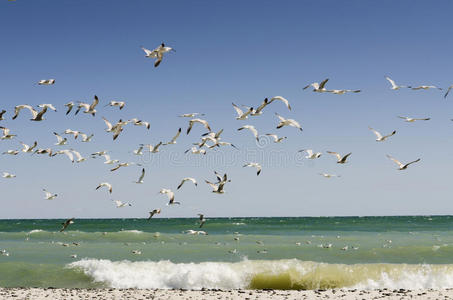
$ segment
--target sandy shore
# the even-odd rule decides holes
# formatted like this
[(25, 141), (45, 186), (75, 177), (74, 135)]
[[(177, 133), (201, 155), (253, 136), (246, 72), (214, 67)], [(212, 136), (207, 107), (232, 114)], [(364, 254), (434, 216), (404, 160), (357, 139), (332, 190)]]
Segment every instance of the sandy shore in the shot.
[(0, 299), (106, 299), (169, 299), (174, 300), (184, 299), (199, 300), (204, 299), (208, 300), (231, 299), (326, 299), (430, 299), (453, 299), (453, 289), (443, 290), (420, 290), (416, 291), (404, 290), (389, 290), (385, 289), (369, 291), (339, 289), (335, 290), (286, 291), (282, 290), (203, 290), (199, 291), (175, 290), (150, 290), (128, 289), (59, 289), (49, 288), (45, 289), (39, 288), (0, 288)]

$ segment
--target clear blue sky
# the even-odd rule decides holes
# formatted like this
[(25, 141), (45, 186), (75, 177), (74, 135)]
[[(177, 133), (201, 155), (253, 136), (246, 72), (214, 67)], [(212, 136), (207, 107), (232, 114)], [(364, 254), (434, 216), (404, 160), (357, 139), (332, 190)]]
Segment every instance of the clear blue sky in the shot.
[[(110, 150), (112, 158), (145, 163), (147, 174), (144, 185), (133, 184), (140, 172), (139, 167), (129, 167), (112, 174), (100, 159), (72, 165), (64, 156), (50, 158), (22, 153), (15, 157), (1, 155), (0, 170), (17, 174), (15, 179), (0, 178), (1, 198), (0, 218), (105, 217), (146, 217), (150, 209), (163, 207), (162, 217), (193, 216), (202, 211), (207, 216), (280, 216), (453, 214), (451, 168), (453, 156), (453, 96), (445, 101), (440, 91), (391, 90), (383, 75), (388, 75), (401, 84), (434, 84), (445, 88), (453, 83), (453, 26), (451, 1), (361, 1), (4, 1), (0, 1), (0, 100), (0, 108), (7, 110), (6, 120), (0, 123), (19, 136), (13, 141), (0, 141), (0, 151), (20, 148), (19, 140), (30, 144), (37, 139), (40, 146), (57, 148), (52, 132), (69, 128), (96, 134), (91, 144), (71, 140), (67, 148), (77, 149), (84, 155), (100, 150)], [(188, 137), (182, 134), (176, 145), (162, 147), (160, 153), (138, 159), (129, 153), (140, 144), (169, 140), (180, 126), (186, 129), (188, 119), (177, 118), (177, 114), (202, 111), (214, 130), (225, 129), (223, 139), (234, 143), (240, 150), (225, 148), (209, 153), (204, 157), (182, 153), (206, 131), (197, 125)], [(264, 98), (277, 95), (288, 98), (293, 109), (290, 113), (282, 103), (272, 103), (261, 117), (236, 122), (232, 103), (258, 106)], [(47, 113), (45, 122), (30, 122), (27, 111), (12, 122), (11, 116), (14, 105), (53, 103), (60, 111)], [(104, 130), (103, 115), (111, 121), (136, 117), (151, 122), (151, 131), (128, 125), (116, 142)], [(251, 123), (262, 133), (275, 133), (289, 137), (284, 143), (258, 148), (249, 132), (236, 132), (237, 127)], [(84, 114), (65, 116), (63, 104), (69, 101), (90, 101), (95, 93), (101, 98), (96, 119)], [(334, 158), (325, 153), (319, 160), (306, 162), (296, 152), (303, 148), (353, 153), (347, 165), (337, 165)], [(363, 93), (347, 95), (320, 94), (302, 90), (303, 85), (329, 77), (329, 88), (363, 89)], [(188, 184), (176, 193), (176, 200), (184, 203), (179, 207), (165, 207), (166, 197), (157, 194), (162, 187), (176, 189), (181, 177), (193, 176), (200, 182), (197, 188)], [(141, 45), (152, 49), (162, 42), (176, 49), (176, 53), (169, 53), (158, 68), (153, 68), (153, 61), (144, 57)], [(213, 170), (226, 172), (232, 177), (224, 195), (212, 194), (204, 179), (213, 180)], [(294, 128), (275, 129), (277, 122), (274, 112), (299, 121), (304, 129), (303, 134)], [(384, 156), (388, 153), (403, 161), (421, 158), (421, 162), (402, 172)], [(384, 143), (376, 143), (368, 125), (386, 133), (397, 130), (398, 134)], [(431, 117), (430, 122), (404, 123), (396, 115)], [(101, 180), (114, 184), (114, 194), (93, 190)], [(248, 160), (263, 164), (262, 174), (257, 178), (253, 169), (241, 167)], [(109, 100), (124, 100), (127, 104), (122, 111), (102, 106)], [(42, 187), (60, 195), (53, 201), (43, 200)], [(132, 202), (132, 207), (116, 209), (110, 199)], [(36, 81), (55, 77), (55, 86), (37, 86)], [(318, 172), (341, 174), (341, 178), (323, 179)]]

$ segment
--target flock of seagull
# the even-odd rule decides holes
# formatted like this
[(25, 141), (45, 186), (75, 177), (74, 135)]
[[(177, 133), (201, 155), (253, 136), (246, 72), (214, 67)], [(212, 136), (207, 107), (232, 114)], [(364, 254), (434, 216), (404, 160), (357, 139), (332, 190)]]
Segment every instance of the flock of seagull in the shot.
[[(194, 126), (202, 126), (208, 131), (200, 136), (200, 140), (192, 145), (185, 153), (205, 155), (210, 149), (226, 146), (230, 146), (237, 149), (235, 145), (222, 139), (223, 128), (216, 132), (212, 130), (210, 124), (203, 117), (204, 113), (186, 113), (178, 116), (182, 118), (189, 118), (186, 134), (189, 135)], [(30, 145), (21, 142), (22, 150), (14, 149), (3, 152), (4, 155), (18, 155), (19, 152), (53, 156), (64, 155), (73, 163), (81, 163), (87, 160), (82, 154), (73, 148), (65, 149), (39, 148), (36, 141)], [(289, 100), (281, 96), (274, 96), (263, 100), (260, 104), (254, 107), (244, 106), (240, 107), (234, 103), (231, 103), (236, 114), (235, 119), (242, 121), (261, 115), (272, 106), (282, 103), (288, 111), (292, 110)], [(56, 112), (57, 110), (53, 104), (39, 104), (36, 108), (30, 105), (22, 104), (14, 107), (13, 121), (21, 115), (23, 110), (29, 111), (31, 121), (38, 122), (45, 121), (44, 117), (49, 110)], [(116, 122), (111, 122), (104, 117), (101, 117), (106, 127), (105, 131), (111, 134), (114, 141), (120, 136), (125, 126), (130, 124), (150, 129), (150, 123), (136, 118), (125, 120), (121, 119)], [(99, 98), (95, 95), (91, 103), (79, 102), (71, 102), (64, 104), (67, 116), (74, 110), (74, 115), (82, 113), (96, 117), (97, 108), (100, 103)], [(95, 134), (88, 134), (75, 130), (67, 129), (62, 133), (54, 132), (57, 148), (67, 145), (69, 135), (75, 140), (80, 137), (82, 142), (90, 143)], [(183, 128), (179, 128), (174, 136), (167, 142), (160, 142), (156, 145), (146, 144), (141, 144), (132, 153), (137, 156), (143, 155), (145, 151), (152, 153), (158, 153), (161, 147), (176, 144)], [(329, 93), (339, 95), (347, 93), (360, 93), (362, 90), (344, 89), (327, 89), (328, 78), (320, 83), (316, 82), (306, 85), (303, 90), (313, 87), (313, 92), (320, 93)], [(143, 166), (141, 164), (132, 162), (122, 162), (111, 158), (107, 151), (99, 151), (91, 154), (91, 158), (102, 157), (106, 160), (103, 164), (112, 165), (111, 172), (133, 165)], [(215, 180), (204, 180), (212, 189), (212, 193), (225, 194), (225, 186), (231, 181), (226, 173), (222, 174), (214, 171)], [(145, 57), (155, 59), (154, 67), (158, 67), (161, 63), (165, 54), (176, 50), (163, 44), (152, 50), (141, 47), (145, 53)], [(304, 131), (298, 121), (284, 117), (279, 114), (275, 113), (277, 119), (276, 130), (286, 126), (297, 128), (300, 132)], [(408, 86), (398, 85), (390, 77), (384, 77), (390, 82), (392, 91), (404, 88), (415, 90), (442, 89), (433, 85)], [(248, 124), (240, 127), (236, 130), (241, 132), (249, 131), (258, 143), (262, 136), (254, 126)], [(171, 189), (163, 188), (158, 192), (168, 198), (168, 206), (182, 204), (175, 200), (175, 194)], [(369, 130), (375, 134), (377, 142), (384, 142), (396, 134), (396, 130), (384, 135), (369, 126)], [(338, 164), (346, 164), (352, 153), (342, 154), (332, 151), (325, 152), (335, 157)], [(412, 164), (419, 162), (420, 158), (404, 164), (388, 154), (388, 158), (398, 166), (398, 170), (405, 170)], [(0, 140), (9, 140), (17, 138), (8, 127), (0, 126), (2, 133)], [(303, 149), (298, 152), (306, 152), (305, 158), (313, 160), (321, 158), (322, 152), (316, 152), (312, 149)], [(182, 178), (176, 190), (181, 189), (185, 183), (189, 182), (198, 187), (197, 179), (190, 177)], [(255, 168), (257, 176), (261, 174), (262, 166), (257, 162), (246, 162), (243, 167)], [(125, 101), (110, 101), (103, 106), (116, 107), (122, 111), (126, 105)], [(100, 182), (95, 190), (106, 189), (111, 195), (114, 189), (109, 182)], [(282, 143), (287, 137), (280, 137), (273, 133), (265, 133), (276, 143)], [(408, 122), (427, 121), (431, 118), (417, 118), (402, 116), (398, 116)], [(59, 196), (43, 188), (46, 200), (54, 200)], [(135, 184), (143, 184), (146, 171), (143, 167)], [(55, 84), (55, 79), (39, 80), (38, 85), (45, 85), (50, 86)], [(132, 205), (115, 199), (115, 204), (118, 209)], [(64, 231), (68, 226), (74, 222), (74, 217), (65, 221), (60, 231)], [(149, 219), (156, 215), (161, 213), (161, 208), (156, 208), (149, 212)], [(16, 178), (15, 174), (4, 172), (1, 177), (11, 179)], [(325, 178), (340, 177), (340, 175), (325, 173), (318, 173)], [(203, 214), (199, 214), (199, 228), (203, 226), (206, 221)], [(0, 121), (5, 119), (6, 110), (1, 110), (0, 115)], [(447, 88), (444, 97), (447, 97), (453, 85)], [(189, 234), (203, 234), (203, 231), (193, 231)]]

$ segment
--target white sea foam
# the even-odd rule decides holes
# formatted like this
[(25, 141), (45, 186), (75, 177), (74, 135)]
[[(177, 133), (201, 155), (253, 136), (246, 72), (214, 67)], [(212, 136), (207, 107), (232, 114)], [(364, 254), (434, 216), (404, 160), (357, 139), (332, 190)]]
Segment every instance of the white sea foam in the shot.
[(28, 232), (28, 234), (39, 233), (39, 232), (43, 232), (45, 231), (40, 229), (36, 229), (34, 230), (30, 230), (32, 231)]
[(128, 233), (141, 234), (145, 232), (138, 230), (137, 230), (121, 230), (123, 231), (118, 231), (124, 233)]

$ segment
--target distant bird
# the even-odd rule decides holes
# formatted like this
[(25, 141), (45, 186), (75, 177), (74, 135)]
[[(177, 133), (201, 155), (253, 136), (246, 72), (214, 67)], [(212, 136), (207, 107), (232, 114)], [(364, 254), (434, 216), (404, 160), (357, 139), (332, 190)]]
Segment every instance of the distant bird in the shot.
[(292, 119), (286, 119), (282, 117), (277, 113), (274, 114), (279, 118), (280, 121), (276, 128), (279, 129), (283, 127), (284, 126), (290, 126), (298, 128), (301, 132), (303, 130), (299, 123), (296, 121)]
[(113, 189), (112, 190), (112, 185), (110, 183), (106, 182), (101, 182), (96, 188), (96, 190), (100, 189), (102, 187), (107, 187), (108, 190), (110, 194), (112, 193)]
[(143, 155), (143, 151), (142, 151), (144, 147), (142, 144), (138, 149), (132, 151), (133, 154), (136, 155)]
[(135, 127), (136, 126), (145, 126), (149, 131), (150, 127), (150, 123), (145, 121), (139, 120), (136, 118), (134, 118), (127, 121), (129, 123), (133, 123)]
[(60, 229), (60, 232), (63, 232), (69, 225), (74, 223), (74, 218), (72, 218), (67, 220), (64, 222), (60, 224), (64, 226)]
[(0, 138), (0, 139), (4, 140), (9, 139), (11, 139), (17, 135), (11, 134), (10, 133), (10, 129), (2, 126), (0, 126), (0, 128), (3, 132), (3, 134)]
[(256, 108), (256, 110), (252, 108), (251, 116), (257, 116), (262, 114), (263, 113), (262, 111), (266, 106), (270, 104), (270, 100), (269, 102), (268, 98), (265, 98), (261, 104)]
[(150, 58), (155, 58), (156, 60), (154, 64), (154, 67), (158, 67), (161, 62), (163, 58), (164, 53), (166, 53), (172, 51), (176, 52), (173, 48), (165, 46), (165, 44), (163, 43), (156, 48), (152, 50), (147, 49), (142, 46), (141, 48), (145, 53), (146, 54), (145, 57)]
[(191, 119), (189, 122), (189, 126), (187, 130), (187, 133), (188, 135), (192, 128), (195, 123), (199, 123), (203, 125), (207, 130), (211, 131), (211, 129), (207, 121), (202, 119), (196, 118), (195, 119)]
[(98, 97), (95, 95), (94, 94), (94, 99), (92, 103), (91, 104), (82, 102), (78, 102), (78, 107), (75, 113), (76, 116), (82, 108), (86, 109), (82, 112), (89, 114), (90, 114), (94, 117), (97, 111), (96, 111), (95, 107), (98, 105), (99, 101)]
[(361, 92), (361, 90), (357, 90), (343, 89), (335, 89), (333, 90), (328, 90), (327, 92), (335, 94), (344, 94), (348, 92), (357, 93)]
[(196, 116), (203, 116), (206, 114), (200, 113), (189, 113), (185, 114), (179, 115), (179, 117), (185, 117), (192, 118)]
[(22, 109), (28, 109), (32, 115), (34, 117), (37, 113), (37, 112), (31, 105), (23, 104), (24, 105), (19, 105), (15, 106), (15, 112), (13, 117), (12, 118), (14, 121), (18, 116), (19, 114)]
[(396, 134), (396, 131), (394, 131), (391, 133), (387, 135), (383, 136), (377, 131), (374, 129), (370, 127), (367, 127), (377, 136), (376, 141), (381, 142), (379, 141), (384, 141), (388, 138)]
[(237, 115), (236, 120), (244, 120), (248, 118), (248, 114), (249, 115), (252, 113), (253, 109), (252, 107), (248, 108), (248, 110), (244, 112), (238, 106), (233, 103), (232, 102), (233, 107), (236, 111)]
[(46, 120), (43, 117), (43, 116), (47, 111), (47, 106), (45, 106), (40, 112), (34, 111), (32, 112), (33, 118), (29, 120), (34, 121), (41, 121)]
[(391, 89), (394, 90), (399, 90), (401, 88), (408, 88), (408, 86), (400, 86), (396, 84), (394, 80), (393, 80), (387, 76), (385, 76), (385, 79), (389, 81), (392, 86)]
[[(64, 132), (64, 134), (72, 134), (75, 140), (76, 139), (77, 139), (80, 133), (80, 131), (73, 130), (69, 129), (66, 129)], [(57, 138), (58, 140), (58, 137)]]
[(327, 92), (327, 89), (326, 91), (325, 86), (327, 82), (329, 79), (327, 78), (320, 83), (316, 82), (310, 84), (304, 87), (303, 90), (304, 90), (310, 87), (310, 86), (314, 88), (313, 91), (314, 92)]
[(40, 80), (38, 83), (38, 85), (53, 85), (55, 83), (55, 79), (47, 79), (45, 80)]
[(109, 152), (106, 150), (102, 150), (104, 151), (98, 151), (96, 152), (91, 154), (91, 155), (94, 159), (96, 156), (103, 156), (107, 154)]
[(342, 177), (339, 175), (324, 173), (320, 173), (318, 174), (326, 178), (338, 177)]
[(196, 186), (197, 186), (197, 182), (194, 178), (188, 177), (184, 178), (183, 178), (181, 182), (178, 186), (177, 189), (180, 189), (182, 186), (186, 181), (190, 181)]
[(6, 112), (6, 110), (1, 110), (0, 113), (0, 120), (4, 120), (4, 115)]
[(163, 188), (164, 189), (161, 189), (159, 193), (162, 194), (166, 194), (169, 200), (170, 201), (166, 204), (169, 205), (180, 204), (180, 202), (175, 202), (174, 199), (175, 199), (174, 192), (172, 190)]
[(390, 155), (386, 155), (389, 159), (396, 163), (399, 167), (398, 171), (399, 170), (403, 170), (407, 169), (408, 166), (412, 164), (420, 161), (420, 158), (418, 159), (405, 164), (402, 163), (391, 156)]
[(74, 162), (74, 156), (72, 151), (67, 149), (63, 150), (60, 150), (55, 152), (52, 156), (54, 156), (58, 154), (64, 154), (70, 159), (73, 164)]
[(8, 150), (2, 153), (4, 154), (13, 155), (17, 155), (19, 152), (19, 150)]
[(63, 105), (66, 107), (67, 107), (66, 115), (68, 115), (72, 110), (75, 104), (73, 103), (75, 102), (70, 101), (72, 102), (69, 102)]
[(58, 195), (57, 194), (53, 194), (48, 191), (45, 189), (43, 189), (43, 191), (45, 194), (45, 199), (47, 200), (51, 200), (55, 199)]
[(275, 96), (270, 99), (269, 104), (276, 100), (281, 101), (285, 104), (288, 109), (291, 110), (291, 107), (288, 100), (280, 96)]
[(276, 134), (266, 134), (266, 136), (269, 136), (273, 138), (274, 139), (274, 143), (279, 143), (283, 141), (283, 140), (287, 138), (286, 136), (282, 137), (279, 138)]
[(205, 180), (206, 183), (211, 186), (212, 190), (213, 193), (222, 194), (224, 194), (224, 186), (226, 183), (231, 181), (232, 180), (228, 180), (226, 172), (223, 176), (220, 176), (220, 174), (216, 172), (214, 172), (216, 176), (218, 181), (217, 183), (213, 183), (207, 180)]
[(260, 164), (255, 162), (249, 162), (242, 166), (245, 167), (253, 167), (257, 169), (257, 177), (261, 172), (262, 168)]
[(65, 138), (61, 137), (58, 133), (54, 132), (52, 133), (55, 135), (57, 139), (57, 143), (53, 144), (55, 145), (62, 146), (62, 145), (66, 145), (67, 141), (67, 138)]
[(47, 155), (52, 156), (53, 151), (52, 150), (51, 148), (41, 149), (43, 148), (37, 148), (39, 149), (35, 150), (34, 154), (49, 154)]
[(94, 136), (94, 134), (88, 135), (84, 133), (80, 133), (80, 135), (82, 138), (82, 142), (90, 142), (91, 140)]
[(150, 216), (149, 215), (148, 220), (150, 220), (154, 215), (159, 214), (161, 213), (161, 209), (154, 209), (153, 211), (149, 212)]
[(257, 131), (253, 125), (245, 125), (236, 130), (240, 131), (246, 129), (250, 130), (253, 134), (256, 140), (259, 141), (258, 131)]
[(14, 178), (17, 176), (15, 175), (7, 172), (3, 172), (2, 177), (4, 178), (9, 178), (7, 179)]
[(183, 128), (179, 128), (175, 136), (168, 142), (162, 145), (176, 144), (176, 139), (180, 136), (182, 129)]
[(119, 162), (119, 160), (113, 160), (109, 157), (111, 156), (107, 154), (103, 154), (105, 155), (101, 155), (105, 158), (105, 160), (104, 164), (114, 164)]
[(421, 120), (426, 121), (431, 119), (429, 118), (415, 118), (400, 116), (397, 117), (403, 119), (407, 122), (414, 122), (418, 120)]
[(343, 157), (338, 153), (330, 151), (327, 151), (328, 155), (329, 154), (335, 155), (337, 159), (337, 163), (342, 164), (346, 163), (347, 158), (353, 153), (351, 152), (349, 153), (343, 156)]
[(129, 203), (123, 203), (123, 202), (119, 200), (115, 200), (116, 207), (119, 208), (129, 206), (133, 206)]
[(22, 142), (19, 143), (21, 143), (23, 147), (22, 152), (26, 153), (30, 153), (34, 151), (33, 150), (37, 147), (37, 142), (36, 140), (33, 144), (33, 145), (30, 146)]
[(143, 183), (143, 181), (145, 174), (145, 168), (142, 168), (141, 174), (137, 181), (134, 183), (141, 184)]
[(121, 110), (124, 108), (125, 104), (125, 102), (123, 101), (111, 101), (106, 105), (104, 106), (109, 106), (113, 107), (115, 106), (119, 107), (120, 111)]
[(203, 214), (198, 214), (199, 218), (199, 224), (200, 222), (199, 228), (203, 228), (201, 227), (205, 224), (206, 220), (207, 219), (205, 219)]
[(133, 164), (134, 163), (129, 163), (125, 162), (127, 163), (120, 163), (115, 167), (110, 170), (111, 172), (112, 170), (112, 172), (117, 170), (122, 167), (127, 167)]
[(198, 149), (195, 147), (191, 147), (191, 148), (185, 151), (184, 153), (187, 154), (185, 153), (191, 152), (193, 154), (201, 154), (205, 155), (206, 154), (206, 150), (202, 149)]
[(79, 163), (87, 160), (85, 159), (87, 158), (82, 157), (82, 156), (79, 152), (72, 149), (71, 148), (72, 153), (76, 156), (76, 162)]
[(54, 104), (39, 104), (38, 107), (41, 108), (47, 108), (52, 110), (56, 112), (57, 112), (56, 108), (52, 105)]
[(450, 85), (447, 90), (447, 91), (444, 96), (445, 99), (448, 95), (450, 91), (453, 87), (453, 85)]
[(437, 87), (433, 85), (422, 85), (415, 87), (410, 87), (412, 86), (408, 87), (411, 88), (413, 90), (419, 90), (424, 89), (422, 90), (435, 89), (442, 90), (442, 88)]
[(150, 153), (155, 153), (159, 152), (159, 147), (164, 143), (160, 142), (154, 146), (150, 144), (143, 145), (143, 144), (141, 145), (147, 148)]
[(297, 151), (300, 152), (304, 152), (304, 150), (307, 154), (307, 156), (305, 156), (305, 158), (310, 159), (316, 159), (320, 157), (321, 157), (322, 153), (320, 152), (313, 152), (313, 150), (311, 149), (304, 149)]

